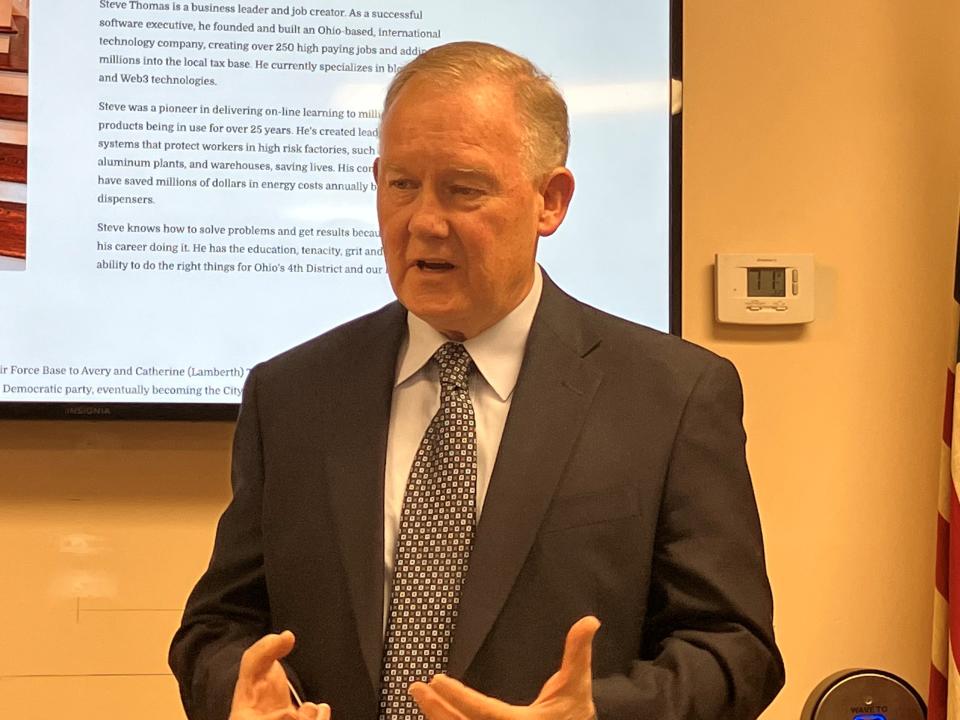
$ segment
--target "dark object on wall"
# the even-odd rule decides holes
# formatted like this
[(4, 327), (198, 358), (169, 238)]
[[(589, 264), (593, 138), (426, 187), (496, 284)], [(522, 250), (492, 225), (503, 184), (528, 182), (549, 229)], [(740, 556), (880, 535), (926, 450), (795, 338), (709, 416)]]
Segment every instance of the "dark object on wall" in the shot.
[(803, 709), (801, 720), (925, 720), (927, 711), (924, 700), (911, 685), (901, 678), (889, 672), (873, 669), (848, 669), (830, 675), (817, 685), (811, 693)]

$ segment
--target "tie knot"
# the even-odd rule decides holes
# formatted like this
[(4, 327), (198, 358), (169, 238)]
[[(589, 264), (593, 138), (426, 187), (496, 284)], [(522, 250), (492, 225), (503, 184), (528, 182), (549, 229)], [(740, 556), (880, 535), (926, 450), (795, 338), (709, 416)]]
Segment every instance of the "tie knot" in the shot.
[(472, 359), (466, 349), (461, 343), (447, 342), (436, 351), (433, 357), (439, 368), (439, 376), (441, 385), (452, 385), (462, 390), (468, 390), (468, 377), (470, 368), (472, 364)]

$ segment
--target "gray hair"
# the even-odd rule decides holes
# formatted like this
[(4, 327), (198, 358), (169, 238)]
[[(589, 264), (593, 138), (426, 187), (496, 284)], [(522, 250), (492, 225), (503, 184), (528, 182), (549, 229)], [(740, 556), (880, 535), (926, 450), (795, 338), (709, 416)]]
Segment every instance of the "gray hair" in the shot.
[(499, 81), (513, 89), (524, 134), (524, 150), (528, 167), (535, 179), (543, 177), (553, 169), (566, 164), (570, 138), (567, 106), (555, 83), (531, 62), (525, 58), (495, 45), (480, 42), (466, 41), (446, 44), (427, 50), (399, 70), (389, 85), (383, 107), (383, 117), (389, 111), (406, 83), (415, 76), (420, 75), (457, 85), (483, 80)]

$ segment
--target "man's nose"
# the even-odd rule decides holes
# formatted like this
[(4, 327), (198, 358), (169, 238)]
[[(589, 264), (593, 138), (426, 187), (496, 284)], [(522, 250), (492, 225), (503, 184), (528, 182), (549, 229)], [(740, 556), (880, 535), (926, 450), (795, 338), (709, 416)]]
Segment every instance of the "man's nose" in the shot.
[(448, 236), (449, 228), (444, 208), (436, 193), (424, 188), (419, 194), (411, 209), (411, 214), (408, 225), (408, 231), (412, 237), (433, 237), (442, 238)]

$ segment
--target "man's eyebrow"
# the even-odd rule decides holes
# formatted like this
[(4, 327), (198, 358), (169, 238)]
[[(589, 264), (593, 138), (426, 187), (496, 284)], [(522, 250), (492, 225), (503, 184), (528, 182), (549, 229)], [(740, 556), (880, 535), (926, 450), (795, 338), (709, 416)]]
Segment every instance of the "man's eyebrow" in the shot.
[[(461, 167), (451, 167), (440, 172), (440, 177), (450, 179), (467, 179), (474, 182), (482, 183), (491, 187), (499, 187), (499, 183), (494, 173), (485, 169), (473, 166), (465, 166)], [(409, 171), (404, 166), (395, 162), (386, 162), (381, 164), (381, 172), (396, 174), (405, 174)]]
[(404, 172), (404, 168), (396, 163), (386, 162), (382, 162), (381, 167), (383, 170), (395, 172)]
[(486, 170), (474, 167), (466, 167), (456, 168), (450, 168), (448, 175), (460, 178), (464, 177), (491, 185), (499, 185), (494, 174)]

